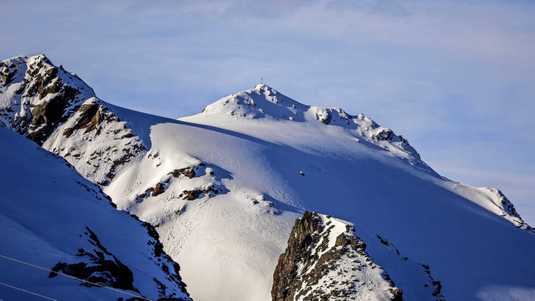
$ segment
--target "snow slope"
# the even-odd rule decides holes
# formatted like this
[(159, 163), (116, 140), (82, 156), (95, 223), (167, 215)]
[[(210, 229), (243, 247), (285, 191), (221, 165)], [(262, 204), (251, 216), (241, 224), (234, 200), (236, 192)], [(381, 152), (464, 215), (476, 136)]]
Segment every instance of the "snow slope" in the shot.
[[(45, 299), (68, 300), (113, 300), (139, 297), (154, 300), (165, 297), (173, 297), (177, 300), (190, 300), (178, 273), (178, 267), (166, 254), (161, 252), (161, 247), (151, 229), (127, 214), (114, 209), (107, 198), (97, 186), (82, 178), (60, 158), (56, 157), (29, 141), (4, 128), (0, 128), (0, 155), (2, 162), (0, 181), (3, 191), (0, 201), (0, 226), (2, 234), (0, 250), (0, 297), (5, 300), (41, 300)], [(65, 276), (65, 274), (108, 286), (113, 289), (94, 286)], [(28, 290), (23, 292), (12, 287)]]
[[(118, 176), (105, 190), (121, 208), (130, 210), (141, 218), (157, 225), (168, 252), (182, 264), (184, 276), (194, 297), (201, 300), (211, 300), (217, 297), (227, 300), (270, 299), (265, 288), (272, 284), (266, 276), (272, 273), (277, 252), (281, 254), (296, 214), (306, 208), (348, 220), (374, 241), (378, 234), (389, 241), (414, 262), (431, 268), (435, 280), (443, 284), (442, 293), (449, 300), (473, 300), (481, 296), (512, 300), (519, 288), (529, 294), (535, 286), (535, 270), (530, 268), (535, 262), (535, 238), (529, 227), (511, 214), (497, 202), (493, 202), (478, 189), (462, 185), (440, 177), (427, 166), (406, 142), (391, 134), (384, 139), (373, 138), (374, 129), (323, 123), (307, 110), (294, 120), (268, 115), (253, 116), (227, 113), (224, 103), (217, 102), (202, 113), (173, 122), (163, 119), (161, 124), (151, 124), (150, 133), (152, 146), (151, 153), (157, 153), (159, 159), (146, 157)], [(173, 181), (163, 194), (140, 200), (136, 195), (157, 183), (166, 181), (167, 174), (173, 169), (187, 167), (197, 160), (222, 172), (212, 180), (221, 182), (229, 192), (211, 197), (201, 197), (198, 201), (185, 202), (178, 197), (182, 191), (198, 184)], [(386, 246), (370, 242), (369, 254), (385, 269), (408, 296), (418, 296), (419, 276), (405, 279), (404, 272), (399, 272), (399, 259), (378, 256)], [(254, 199), (270, 201), (272, 211), (257, 210)], [(265, 86), (243, 92), (262, 96)], [(169, 211), (184, 210), (181, 214), (170, 217)], [(241, 104), (227, 112), (245, 110)], [(216, 287), (206, 287), (206, 282), (217, 283)], [(207, 272), (198, 277), (199, 268)], [(238, 294), (234, 287), (241, 287)], [(132, 118), (144, 118), (142, 114)]]
[[(510, 300), (525, 299), (535, 294), (535, 236), (505, 196), (495, 189), (469, 187), (440, 176), (427, 165), (406, 139), (361, 114), (351, 115), (340, 109), (314, 107), (297, 102), (263, 84), (254, 88), (222, 98), (209, 106), (200, 114), (173, 120), (120, 108), (98, 100), (99, 105), (114, 117), (109, 119), (94, 118), (71, 131), (72, 125), (79, 124), (80, 116), (73, 113), (56, 125), (43, 143), (44, 147), (63, 156), (89, 179), (99, 183), (120, 209), (126, 210), (155, 226), (166, 252), (182, 266), (181, 273), (194, 300), (269, 300), (277, 260), (284, 251), (295, 220), (307, 209), (345, 220), (354, 225), (367, 247), (366, 252), (386, 272), (408, 300)], [(68, 153), (90, 154), (103, 149), (93, 162), (67, 155), (60, 149), (65, 143), (74, 148)], [(112, 170), (102, 178), (91, 172), (92, 164)], [(127, 141), (140, 146), (135, 153), (127, 151)], [(128, 155), (126, 160), (116, 159), (113, 148)], [(17, 97), (13, 96), (2, 100), (17, 108)], [(13, 82), (0, 88), (4, 94), (12, 90)], [(113, 131), (117, 127), (125, 131), (126, 135)], [(16, 130), (17, 124), (5, 123)], [(12, 112), (4, 111), (4, 115), (12, 117)], [(73, 111), (80, 112), (81, 103)]]

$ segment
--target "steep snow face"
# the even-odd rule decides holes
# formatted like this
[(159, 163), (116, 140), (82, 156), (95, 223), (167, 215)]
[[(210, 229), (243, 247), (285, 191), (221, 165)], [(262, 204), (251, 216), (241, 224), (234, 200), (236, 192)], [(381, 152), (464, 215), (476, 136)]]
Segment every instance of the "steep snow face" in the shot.
[[(33, 143), (6, 129), (0, 129), (0, 156), (3, 160), (0, 175), (3, 191), (0, 201), (0, 222), (3, 242), (0, 246), (0, 282), (0, 295), (7, 300), (37, 300), (45, 297), (56, 300), (114, 300), (138, 297), (144, 299), (175, 298), (165, 300), (190, 300), (179, 275), (179, 267), (163, 252), (157, 234), (151, 226), (142, 223), (125, 213), (115, 210), (99, 188), (81, 177), (62, 160), (39, 148)], [(27, 290), (21, 292), (13, 287)], [(40, 298), (30, 293), (45, 296)]]
[(81, 102), (95, 95), (93, 90), (75, 75), (69, 73), (61, 67), (55, 67), (43, 54), (29, 57), (18, 57), (6, 60), (0, 62), (0, 122), (13, 128), (18, 132), (30, 138), (40, 144), (49, 136), (58, 124), (64, 121)]
[(166, 251), (176, 260), (181, 263), (182, 273), (194, 300), (269, 300), (271, 281), (277, 258), (284, 248), (287, 237), (295, 219), (299, 214), (297, 209), (275, 200), (272, 196), (234, 181), (234, 175), (206, 158), (200, 159), (181, 151), (176, 143), (187, 143), (188, 136), (170, 140), (167, 135), (158, 135), (152, 133), (152, 148), (141, 160), (136, 162), (119, 174), (105, 190), (115, 201), (119, 209), (127, 210), (155, 226)]
[(396, 300), (401, 301), (403, 299), (401, 290), (395, 286), (383, 269), (375, 263), (366, 252), (366, 245), (354, 232), (351, 224), (334, 218), (307, 211), (295, 224), (290, 235), (285, 253), (280, 256), (274, 275), (274, 280), (272, 292), (272, 299), (278, 301), (309, 300)]

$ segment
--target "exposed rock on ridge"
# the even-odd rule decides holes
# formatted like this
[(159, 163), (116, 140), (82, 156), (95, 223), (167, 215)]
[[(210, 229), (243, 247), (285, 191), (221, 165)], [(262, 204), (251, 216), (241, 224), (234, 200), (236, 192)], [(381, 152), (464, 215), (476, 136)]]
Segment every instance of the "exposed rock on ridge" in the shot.
[(29, 57), (17, 57), (0, 62), (0, 124), (10, 127), (19, 133), (28, 137), (45, 148), (63, 157), (85, 177), (101, 185), (107, 185), (117, 172), (132, 159), (145, 151), (145, 147), (141, 141), (126, 124), (102, 101), (96, 98), (92, 89), (79, 78), (60, 67), (54, 66), (45, 55), (37, 55)]
[(290, 235), (285, 253), (281, 255), (274, 273), (272, 293), (272, 301), (306, 300), (403, 300), (401, 289), (397, 288), (385, 271), (372, 260), (366, 251), (366, 245), (355, 233), (351, 224), (326, 216), (307, 211), (295, 224)]
[(108, 109), (105, 103), (95, 98), (90, 98), (84, 102), (70, 118), (58, 128), (43, 145), (43, 147), (63, 157), (70, 163), (85, 177), (101, 185), (107, 185), (112, 180), (119, 169), (134, 158), (142, 155), (146, 150), (140, 138), (136, 136), (126, 123), (120, 120), (117, 115)]
[(0, 81), (0, 91), (2, 95), (0, 106), (0, 116), (4, 124), (9, 125), (19, 133), (25, 135), (39, 144), (43, 143), (59, 124), (65, 121), (77, 106), (87, 98), (94, 96), (94, 91), (76, 76), (67, 72), (61, 67), (54, 66), (43, 54), (30, 57), (18, 57), (0, 62), (0, 73), (2, 77)]

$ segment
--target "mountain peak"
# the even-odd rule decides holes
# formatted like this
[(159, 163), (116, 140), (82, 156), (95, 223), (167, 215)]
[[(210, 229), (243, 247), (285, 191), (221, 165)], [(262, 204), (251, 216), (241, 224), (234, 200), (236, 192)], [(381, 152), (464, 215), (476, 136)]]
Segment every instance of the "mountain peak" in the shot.
[(0, 61), (0, 64), (5, 65), (10, 65), (19, 64), (21, 63), (30, 64), (42, 62), (46, 63), (48, 65), (53, 65), (49, 58), (43, 53), (36, 53), (38, 54), (26, 55), (20, 55), (7, 58)]
[(257, 83), (255, 86), (254, 90), (260, 91), (261, 90), (274, 90), (273, 88), (264, 83)]
[(284, 95), (266, 84), (260, 83), (253, 88), (232, 94), (228, 96), (224, 97), (209, 105), (203, 110), (203, 114), (208, 115), (219, 115), (250, 119), (267, 118), (278, 120), (294, 120), (303, 121), (303, 113), (308, 110), (309, 106), (300, 103)]
[(381, 126), (370, 118), (362, 114), (351, 115), (341, 108), (332, 108), (307, 105), (299, 102), (279, 92), (266, 84), (260, 83), (252, 89), (242, 91), (226, 96), (207, 106), (198, 117), (213, 120), (234, 120), (238, 119), (244, 122), (248, 120), (258, 120), (305, 123), (309, 125), (321, 127), (328, 126), (336, 126), (346, 130), (357, 139), (361, 139), (381, 148), (404, 160), (408, 161), (411, 165), (416, 166), (432, 174), (437, 175), (427, 164), (422, 161), (418, 153), (403, 136), (395, 134), (391, 129)]
[(53, 129), (69, 115), (75, 107), (79, 106), (84, 100), (95, 96), (94, 91), (76, 75), (70, 73), (61, 67), (55, 66), (44, 53), (30, 56), (20, 56), (0, 61), (0, 93), (3, 97), (0, 103), (0, 109), (4, 110), (0, 116), (0, 123), (13, 126), (18, 132), (27, 136), (38, 143), (42, 143), (51, 134)]

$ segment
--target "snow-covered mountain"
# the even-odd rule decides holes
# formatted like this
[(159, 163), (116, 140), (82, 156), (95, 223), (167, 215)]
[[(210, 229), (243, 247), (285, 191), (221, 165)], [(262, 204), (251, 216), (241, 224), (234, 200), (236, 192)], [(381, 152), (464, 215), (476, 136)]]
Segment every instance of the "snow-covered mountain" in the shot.
[[(41, 56), (8, 59), (0, 64), (0, 114), (2, 123), (64, 158), (82, 175), (100, 186), (120, 210), (125, 210), (154, 226), (165, 251), (181, 266), (181, 274), (194, 300), (288, 300), (284, 295), (307, 301), (308, 294), (337, 296), (344, 291), (357, 300), (511, 300), (535, 298), (535, 235), (502, 192), (493, 188), (474, 188), (442, 177), (426, 164), (406, 139), (362, 114), (352, 115), (341, 109), (323, 108), (302, 104), (264, 85), (225, 97), (208, 106), (199, 114), (174, 120), (121, 108), (100, 100), (84, 82)], [(312, 221), (313, 227), (303, 227), (303, 221)], [(319, 212), (304, 215), (305, 210)]]
[(3, 192), (0, 198), (0, 222), (2, 234), (0, 249), (0, 297), (5, 300), (104, 300), (190, 300), (179, 274), (179, 266), (164, 253), (156, 232), (153, 227), (137, 220), (126, 213), (115, 210), (107, 196), (103, 194), (99, 187), (83, 178), (62, 159), (41, 149), (33, 143), (4, 128), (0, 128), (0, 155), (2, 162), (0, 177)]

